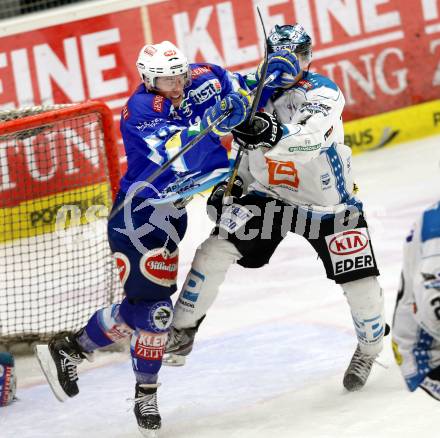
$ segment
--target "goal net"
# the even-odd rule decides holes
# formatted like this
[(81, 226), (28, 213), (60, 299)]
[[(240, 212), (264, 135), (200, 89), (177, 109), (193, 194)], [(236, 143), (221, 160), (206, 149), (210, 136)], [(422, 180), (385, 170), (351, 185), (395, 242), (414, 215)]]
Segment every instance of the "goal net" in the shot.
[(78, 330), (96, 309), (121, 299), (122, 291), (107, 240), (106, 230), (108, 213), (119, 179), (119, 164), (112, 123), (113, 115), (105, 105), (97, 102), (53, 107), (42, 107), (0, 113), (0, 345), (19, 341), (46, 340), (59, 330)]

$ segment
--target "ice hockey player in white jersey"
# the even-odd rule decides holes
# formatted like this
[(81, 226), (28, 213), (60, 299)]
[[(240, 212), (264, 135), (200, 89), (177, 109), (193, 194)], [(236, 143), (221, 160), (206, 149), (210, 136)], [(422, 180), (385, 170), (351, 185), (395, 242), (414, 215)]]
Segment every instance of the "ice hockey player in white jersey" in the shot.
[(400, 288), (398, 293), (393, 321), (392, 344), (396, 361), (399, 365), (409, 391), (414, 391), (420, 387), (435, 399), (440, 400), (440, 202), (425, 210), (414, 226), (406, 240), (404, 248), (404, 257)]
[[(358, 344), (343, 380), (344, 387), (350, 391), (358, 390), (365, 384), (375, 359), (382, 349), (385, 330), (383, 294), (377, 279), (379, 274), (361, 202), (355, 196), (351, 162), (351, 149), (343, 144), (342, 113), (345, 101), (341, 91), (331, 79), (307, 70), (311, 60), (311, 38), (300, 25), (275, 26), (267, 39), (270, 53), (287, 48), (295, 52), (300, 62), (301, 70), (291, 87), (277, 90), (268, 102), (263, 101), (266, 111), (257, 114), (251, 127), (245, 124), (239, 126), (233, 131), (235, 142), (248, 149), (232, 192), (232, 205), (224, 200), (225, 182), (215, 187), (208, 201), (208, 207), (217, 217), (216, 228), (197, 250), (191, 268), (176, 305), (173, 323), (166, 350), (165, 363), (169, 365), (181, 365), (192, 349), (194, 338), (200, 324), (214, 300), (231, 264), (236, 263), (244, 267), (257, 268), (267, 264), (278, 245), (289, 231), (304, 236), (314, 248), (324, 264), (328, 278), (341, 285), (348, 302), (354, 323)], [(249, 232), (256, 230), (258, 234), (249, 239)], [(246, 194), (241, 196), (244, 187)]]

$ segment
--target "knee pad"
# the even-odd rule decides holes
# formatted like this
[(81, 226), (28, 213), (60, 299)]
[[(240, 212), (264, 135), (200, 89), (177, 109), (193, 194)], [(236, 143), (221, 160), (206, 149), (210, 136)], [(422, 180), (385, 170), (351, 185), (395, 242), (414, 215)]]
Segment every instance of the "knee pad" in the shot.
[(160, 301), (132, 301), (125, 298), (120, 305), (120, 314), (124, 321), (133, 328), (155, 333), (161, 333), (168, 332), (173, 318), (173, 308), (171, 299), (167, 299)]
[(211, 273), (215, 275), (221, 272), (226, 272), (230, 265), (240, 258), (243, 257), (242, 256), (233, 243), (216, 235), (212, 235), (202, 243), (197, 250), (191, 266), (198, 271), (202, 271), (206, 274)]
[(375, 276), (373, 276), (345, 283), (341, 285), (346, 296), (351, 312), (360, 349), (365, 354), (373, 356), (379, 354), (383, 346), (383, 337), (385, 333), (384, 303), (383, 292)]

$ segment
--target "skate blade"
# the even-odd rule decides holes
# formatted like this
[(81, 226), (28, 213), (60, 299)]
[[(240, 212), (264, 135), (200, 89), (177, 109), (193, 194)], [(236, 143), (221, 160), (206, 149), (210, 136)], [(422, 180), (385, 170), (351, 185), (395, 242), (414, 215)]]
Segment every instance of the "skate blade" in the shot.
[(159, 429), (151, 430), (153, 429), (146, 429), (139, 427), (139, 430), (144, 437), (147, 438), (158, 438), (159, 436)]
[(64, 402), (69, 398), (60, 385), (58, 380), (56, 366), (53, 360), (47, 345), (40, 344), (35, 346), (34, 351), (35, 353), (41, 368), (51, 389), (55, 396), (60, 402)]
[(172, 353), (165, 353), (163, 356), (162, 360), (162, 364), (166, 366), (176, 366), (174, 367), (180, 366), (184, 366), (186, 362), (186, 357), (181, 355), (179, 355)]

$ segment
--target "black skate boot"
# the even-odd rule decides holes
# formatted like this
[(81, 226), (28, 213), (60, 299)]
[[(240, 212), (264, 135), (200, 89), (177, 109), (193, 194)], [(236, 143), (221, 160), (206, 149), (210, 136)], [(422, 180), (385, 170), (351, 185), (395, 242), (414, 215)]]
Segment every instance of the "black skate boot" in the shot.
[(349, 391), (356, 391), (362, 388), (365, 384), (369, 376), (374, 362), (377, 356), (369, 356), (362, 353), (358, 344), (357, 347), (348, 367), (344, 375), (343, 382), (343, 386)]
[(161, 418), (158, 410), (157, 401), (157, 392), (158, 384), (141, 384), (137, 383), (135, 389), (135, 400), (134, 413), (136, 417), (138, 425), (140, 431), (145, 437), (152, 438), (156, 437), (158, 431), (161, 427)]
[(43, 372), (54, 394), (58, 400), (63, 402), (69, 397), (75, 397), (79, 392), (77, 382), (78, 378), (77, 373), (77, 367), (85, 357), (89, 359), (90, 353), (85, 353), (77, 343), (73, 334), (68, 332), (61, 332), (53, 337), (50, 341), (48, 345), (37, 345), (34, 349)]
[(183, 366), (186, 360), (185, 356), (189, 355), (192, 350), (196, 334), (205, 316), (204, 315), (197, 323), (196, 327), (177, 329), (172, 326), (169, 333), (164, 355), (162, 361), (163, 364), (169, 366)]

